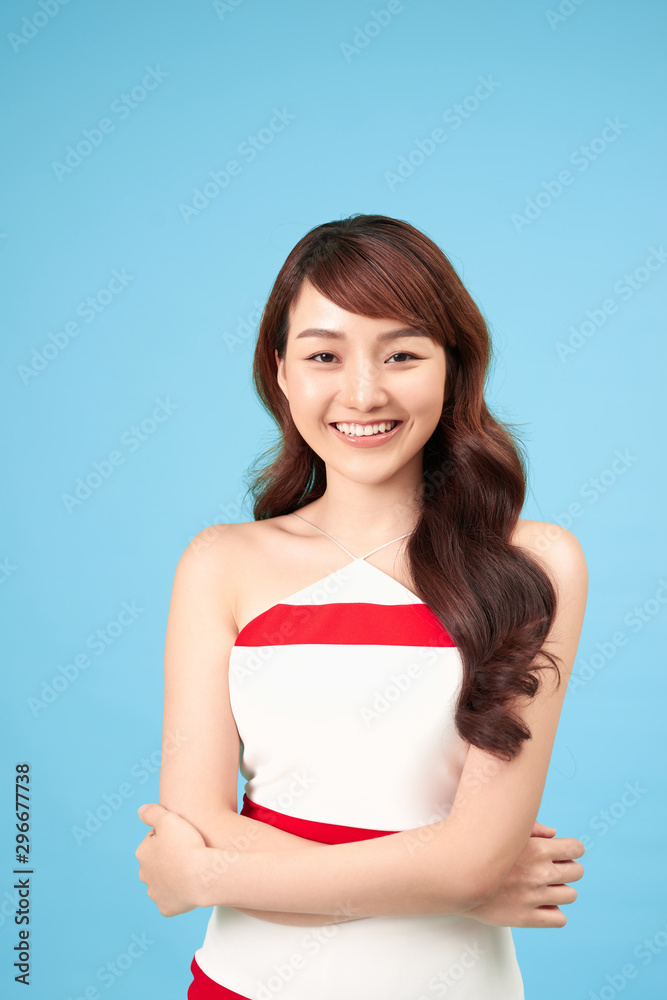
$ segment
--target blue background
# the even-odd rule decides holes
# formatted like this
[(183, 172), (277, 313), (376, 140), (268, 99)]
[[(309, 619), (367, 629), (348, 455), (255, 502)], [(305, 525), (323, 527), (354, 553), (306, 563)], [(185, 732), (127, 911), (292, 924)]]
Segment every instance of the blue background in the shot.
[[(164, 636), (174, 567), (191, 537), (211, 522), (250, 520), (243, 476), (274, 434), (250, 384), (250, 367), (259, 312), (288, 251), (311, 226), (356, 212), (376, 212), (408, 220), (442, 246), (487, 318), (496, 351), (488, 402), (498, 417), (517, 424), (530, 456), (530, 493), (522, 516), (566, 525), (579, 537), (589, 564), (590, 593), (583, 635), (553, 754), (539, 819), (586, 843), (585, 874), (562, 931), (513, 930), (528, 998), (663, 997), (667, 971), (664, 839), (664, 639), (667, 563), (660, 513), (665, 489), (663, 429), (655, 400), (664, 384), (665, 344), (664, 56), (666, 9), (657, 2), (554, 2), (404, 2), (382, 29), (364, 27), (386, 3), (246, 0), (234, 3), (72, 2), (13, 0), (0, 13), (5, 124), (0, 247), (4, 283), (3, 462), (12, 490), (5, 493), (2, 586), (5, 662), (3, 785), (9, 801), (16, 760), (33, 764), (33, 997), (66, 1000), (97, 984), (96, 971), (125, 951), (134, 933), (153, 942), (111, 986), (113, 998), (185, 997), (192, 954), (202, 941), (210, 910), (163, 919), (136, 877), (135, 848), (146, 831), (135, 809), (158, 796)], [(6, 995), (24, 995), (13, 981), (12, 821), (4, 802), (0, 939)], [(84, 501), (68, 509), (62, 497), (115, 450), (120, 461)], [(94, 834), (78, 844), (72, 831), (126, 783), (131, 789)], [(48, 703), (34, 707), (63, 666), (87, 651), (91, 662)], [(117, 620), (124, 602), (136, 609), (99, 654), (86, 645), (89, 635)], [(233, 158), (240, 169), (189, 213), (196, 193)], [(99, 142), (63, 170), (67, 149), (81, 143), (86, 128)], [(152, 90), (121, 112), (122, 96), (141, 84), (150, 68)], [(161, 419), (138, 440), (130, 429), (152, 415), (162, 400)], [(280, 132), (265, 132), (277, 109), (292, 116)], [(252, 134), (264, 137), (252, 161), (242, 144)], [(447, 137), (421, 158), (434, 128)], [(93, 320), (82, 304), (91, 296), (98, 306)]]

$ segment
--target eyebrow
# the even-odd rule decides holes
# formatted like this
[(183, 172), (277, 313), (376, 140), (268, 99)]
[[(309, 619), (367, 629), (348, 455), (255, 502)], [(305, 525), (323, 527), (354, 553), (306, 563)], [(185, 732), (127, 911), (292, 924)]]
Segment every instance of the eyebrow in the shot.
[[(424, 331), (414, 328), (408, 327), (397, 330), (384, 332), (377, 335), (376, 339), (380, 342), (384, 342), (393, 340), (408, 336), (431, 339), (429, 334)], [(313, 328), (307, 328), (296, 335), (294, 339), (313, 337), (327, 338), (341, 340), (347, 339), (343, 331), (333, 329)]]

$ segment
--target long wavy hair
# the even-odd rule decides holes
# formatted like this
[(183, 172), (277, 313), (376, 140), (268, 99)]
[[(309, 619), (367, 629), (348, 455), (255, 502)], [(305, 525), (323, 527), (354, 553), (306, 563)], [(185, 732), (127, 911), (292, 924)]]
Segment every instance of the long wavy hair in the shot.
[(248, 475), (255, 521), (288, 514), (324, 495), (327, 467), (295, 428), (287, 400), (277, 382), (274, 349), (285, 358), (290, 310), (304, 279), (341, 308), (366, 317), (394, 319), (424, 330), (444, 347), (447, 367), (444, 404), (438, 425), (423, 449), (423, 488), (417, 498), (418, 522), (406, 545), (406, 552), (416, 595), (432, 610), (459, 648), (464, 674), (454, 717), (458, 733), (465, 741), (509, 762), (532, 733), (512, 707), (517, 696), (535, 697), (542, 682), (538, 672), (548, 666), (561, 675), (554, 656), (542, 648), (555, 615), (557, 596), (550, 578), (528, 552), (510, 541), (524, 503), (526, 488), (526, 460), (514, 432), (492, 416), (483, 397), (492, 348), (485, 320), (443, 251), (408, 222), (380, 215), (358, 214), (312, 228), (293, 248), (277, 276), (261, 317), (253, 363), (253, 381), (260, 399), (277, 424), (280, 438), (251, 465)]

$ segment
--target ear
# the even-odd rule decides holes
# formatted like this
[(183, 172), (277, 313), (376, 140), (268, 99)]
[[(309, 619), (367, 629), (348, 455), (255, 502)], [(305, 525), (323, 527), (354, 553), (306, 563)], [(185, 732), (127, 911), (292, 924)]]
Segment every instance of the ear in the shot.
[(279, 357), (277, 349), (274, 349), (274, 355), (276, 363), (276, 375), (277, 381), (287, 400), (288, 396), (284, 372), (285, 364), (284, 360)]

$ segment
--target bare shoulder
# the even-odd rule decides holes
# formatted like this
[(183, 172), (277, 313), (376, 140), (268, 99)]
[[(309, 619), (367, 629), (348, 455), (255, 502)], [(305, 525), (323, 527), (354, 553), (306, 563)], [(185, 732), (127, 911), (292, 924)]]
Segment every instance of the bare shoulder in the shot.
[(221, 569), (233, 567), (237, 572), (242, 569), (247, 560), (255, 556), (270, 556), (272, 544), (278, 539), (288, 536), (289, 518), (284, 515), (259, 521), (217, 524), (206, 528), (193, 537), (183, 554), (190, 561), (197, 560), (202, 568), (202, 572), (219, 573)]
[(205, 579), (219, 577), (232, 567), (241, 550), (243, 524), (225, 524), (212, 525), (197, 533), (184, 550), (179, 560), (178, 567), (184, 569), (188, 574), (199, 575)]
[(223, 612), (238, 633), (243, 624), (252, 617), (255, 604), (268, 606), (284, 592), (284, 581), (290, 579), (290, 574), (297, 571), (300, 562), (293, 559), (289, 545), (297, 536), (289, 530), (291, 519), (285, 515), (257, 521), (217, 524), (204, 529), (195, 535), (181, 555), (176, 572), (176, 578), (185, 587), (202, 594), (202, 600), (208, 604), (212, 598), (215, 608)]
[(253, 562), (258, 558), (270, 556), (272, 541), (278, 533), (285, 534), (278, 524), (284, 518), (274, 518), (261, 521), (215, 524), (204, 529), (194, 536), (180, 557), (179, 567), (191, 577), (210, 583), (242, 579)]
[(194, 536), (181, 554), (176, 567), (174, 581), (174, 593), (178, 598), (182, 595), (198, 602), (201, 608), (215, 609), (216, 617), (221, 614), (231, 628), (235, 625), (236, 567), (243, 564), (243, 525), (231, 524), (216, 524), (203, 529)]
[(588, 572), (586, 560), (581, 544), (573, 532), (557, 524), (520, 518), (511, 539), (512, 543), (526, 550), (549, 574), (554, 583), (560, 588), (568, 587), (586, 591), (588, 583)]

